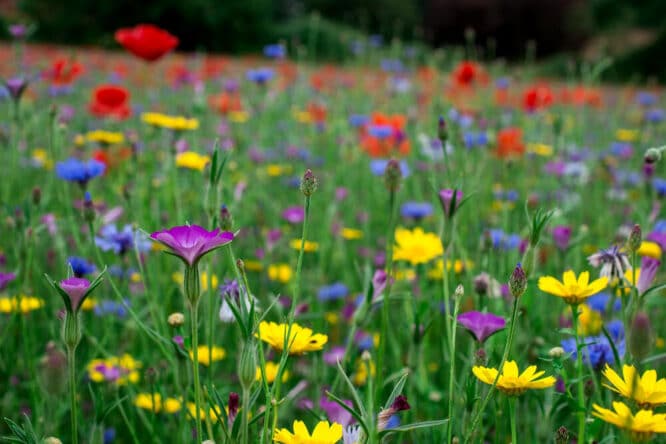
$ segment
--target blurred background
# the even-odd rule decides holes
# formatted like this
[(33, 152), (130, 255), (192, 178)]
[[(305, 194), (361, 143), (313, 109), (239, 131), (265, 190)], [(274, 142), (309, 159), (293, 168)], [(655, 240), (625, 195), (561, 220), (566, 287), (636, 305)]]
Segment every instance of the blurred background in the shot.
[(281, 41), (289, 47), (290, 55), (320, 61), (342, 61), (352, 53), (362, 51), (362, 44), (389, 45), (398, 41), (405, 45), (425, 49), (421, 54), (432, 50), (473, 44), (478, 59), (504, 58), (510, 63), (534, 57), (549, 75), (566, 75), (572, 64), (582, 61), (593, 63), (605, 57), (613, 58), (612, 67), (604, 72), (605, 80), (666, 81), (666, 0), (324, 0), (95, 0), (0, 0), (0, 10), (4, 24), (22, 22), (37, 25), (32, 40), (53, 43), (95, 45), (114, 48), (113, 30), (139, 23), (155, 23), (181, 38), (180, 50), (201, 50), (236, 54), (259, 52), (266, 43)]

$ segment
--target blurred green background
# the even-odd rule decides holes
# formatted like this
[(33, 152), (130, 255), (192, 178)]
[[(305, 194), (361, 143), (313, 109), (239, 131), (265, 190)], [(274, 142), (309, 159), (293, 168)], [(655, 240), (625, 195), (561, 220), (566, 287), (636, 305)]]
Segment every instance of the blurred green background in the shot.
[(7, 23), (18, 21), (37, 24), (34, 40), (70, 44), (90, 44), (114, 47), (113, 30), (139, 23), (156, 23), (181, 38), (180, 50), (201, 50), (230, 53), (258, 52), (267, 43), (282, 41), (288, 44), (292, 55), (301, 47), (300, 56), (321, 60), (339, 60), (349, 56), (354, 42), (367, 42), (367, 36), (382, 36), (385, 45), (398, 38), (404, 42), (417, 42), (433, 49), (451, 45), (463, 45), (472, 30), (479, 58), (501, 57), (516, 61), (525, 57), (528, 42), (536, 43), (536, 56), (552, 74), (565, 74), (572, 61), (586, 60), (592, 63), (604, 57), (613, 57), (614, 64), (605, 72), (606, 80), (666, 80), (666, 0), (658, 0), (366, 0), (164, 0), (154, 1), (118, 0), (0, 0), (3, 20)]

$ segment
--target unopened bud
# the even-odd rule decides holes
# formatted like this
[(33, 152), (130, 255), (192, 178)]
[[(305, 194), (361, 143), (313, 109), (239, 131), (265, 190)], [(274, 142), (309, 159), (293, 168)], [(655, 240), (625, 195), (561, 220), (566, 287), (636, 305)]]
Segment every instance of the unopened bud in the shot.
[(645, 163), (651, 164), (656, 163), (661, 160), (661, 150), (653, 147), (654, 148), (650, 148), (645, 152), (644, 159)]
[(402, 175), (399, 162), (395, 159), (392, 159), (387, 163), (384, 174), (385, 186), (389, 192), (394, 193), (398, 190), (400, 186), (400, 182)]
[(84, 218), (88, 223), (92, 223), (95, 218), (95, 212), (93, 203), (90, 192), (86, 191), (84, 195), (84, 202), (83, 206)]
[(651, 323), (647, 313), (640, 311), (635, 315), (629, 331), (629, 347), (632, 357), (640, 361), (647, 357), (651, 350), (652, 346), (653, 333)]
[(487, 355), (486, 351), (482, 348), (480, 348), (475, 352), (474, 357), (474, 364), (477, 366), (485, 366), (487, 363)]
[(242, 387), (246, 390), (250, 390), (256, 378), (256, 349), (254, 341), (250, 340), (243, 345), (238, 363), (238, 367), (237, 369), (239, 381)]
[(443, 116), (440, 115), (438, 119), (438, 137), (442, 144), (443, 148), (444, 149), (445, 149), (445, 145), (448, 138), (448, 134), (445, 121), (443, 117)]
[(569, 444), (570, 436), (569, 432), (567, 428), (563, 426), (562, 426), (557, 429), (554, 439), (555, 443), (556, 444)]
[(554, 347), (549, 350), (548, 352), (548, 356), (554, 359), (559, 359), (563, 357), (565, 353), (565, 350), (561, 347), (557, 346), (559, 347)]
[(40, 204), (42, 195), (41, 190), (39, 187), (34, 187), (32, 191), (32, 201), (35, 206), (37, 206)]
[(627, 242), (627, 249), (633, 253), (635, 253), (639, 248), (641, 244), (642, 240), (642, 231), (640, 225), (635, 224), (632, 229), (629, 235)]
[(51, 436), (44, 439), (43, 444), (62, 444), (62, 442), (60, 439)]
[(238, 259), (236, 262), (236, 266), (238, 270), (241, 274), (244, 274), (245, 272), (245, 265), (243, 260), (242, 259)]
[(527, 278), (525, 273), (520, 263), (518, 263), (510, 277), (509, 282), (509, 288), (511, 293), (514, 298), (518, 298), (522, 296), (526, 290), (527, 286)]
[(463, 297), (464, 295), (464, 288), (462, 284), (459, 284), (456, 288), (455, 292), (454, 293), (454, 297), (459, 299)]
[(220, 212), (219, 218), (220, 222), (220, 228), (224, 231), (232, 231), (233, 225), (233, 218), (230, 212), (224, 203), (221, 207)]
[(157, 379), (157, 370), (153, 367), (148, 367), (145, 372), (145, 378), (149, 385), (150, 384), (154, 384)]
[(490, 276), (485, 272), (476, 276), (473, 281), (474, 287), (475, 292), (480, 295), (484, 295), (487, 293), (490, 283)]
[(302, 193), (307, 197), (311, 196), (316, 190), (318, 186), (318, 181), (311, 170), (307, 169), (302, 178), (300, 188)]
[(170, 326), (176, 328), (182, 326), (185, 322), (185, 318), (183, 314), (179, 312), (175, 312), (171, 314), (168, 317), (167, 321)]

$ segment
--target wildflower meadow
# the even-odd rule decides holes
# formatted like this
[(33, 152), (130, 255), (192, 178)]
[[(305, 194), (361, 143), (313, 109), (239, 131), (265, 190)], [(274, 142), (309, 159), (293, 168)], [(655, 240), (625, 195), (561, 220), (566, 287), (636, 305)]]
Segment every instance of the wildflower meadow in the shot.
[(663, 88), (600, 84), (603, 61), (558, 80), (540, 79), (529, 62), (511, 67), (466, 47), (439, 54), (393, 42), (357, 41), (338, 65), (308, 62), (281, 43), (268, 44), (261, 55), (238, 57), (178, 52), (179, 37), (153, 24), (120, 29), (114, 33), (115, 51), (31, 44), (26, 26), (12, 25), (13, 40), (0, 46), (0, 224), (0, 441), (19, 443), (278, 443), (293, 444), (466, 443), (607, 443), (666, 442), (666, 276), (661, 261), (666, 242), (666, 114)]

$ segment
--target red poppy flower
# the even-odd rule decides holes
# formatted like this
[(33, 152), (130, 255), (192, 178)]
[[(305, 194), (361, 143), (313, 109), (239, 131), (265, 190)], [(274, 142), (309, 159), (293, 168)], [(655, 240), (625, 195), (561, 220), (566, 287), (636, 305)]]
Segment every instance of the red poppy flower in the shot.
[(552, 105), (554, 97), (551, 89), (546, 85), (538, 85), (532, 87), (525, 91), (523, 99), (523, 104), (526, 111), (532, 112)]
[(133, 54), (142, 59), (149, 62), (156, 61), (176, 47), (179, 43), (179, 39), (168, 32), (156, 26), (148, 24), (141, 24), (131, 28), (123, 28), (116, 31), (115, 36), (115, 40)]
[(44, 77), (52, 82), (52, 84), (57, 86), (70, 85), (77, 77), (83, 73), (83, 67), (80, 63), (63, 59), (59, 59), (54, 61), (51, 68), (44, 72)]
[(128, 91), (121, 87), (113, 85), (101, 85), (93, 91), (92, 103), (90, 105), (90, 112), (97, 117), (110, 117), (118, 119), (124, 119), (130, 116), (131, 112), (129, 106), (129, 99), (130, 95)]
[(525, 146), (522, 141), (522, 132), (519, 128), (509, 127), (510, 128), (505, 128), (499, 131), (497, 135), (497, 145), (496, 152), (497, 156), (502, 158), (519, 157), (523, 155), (525, 151)]

